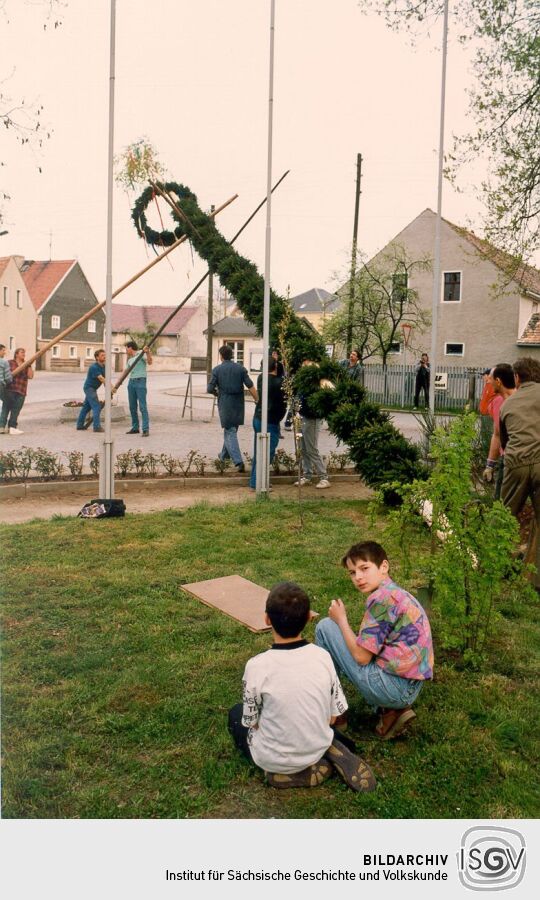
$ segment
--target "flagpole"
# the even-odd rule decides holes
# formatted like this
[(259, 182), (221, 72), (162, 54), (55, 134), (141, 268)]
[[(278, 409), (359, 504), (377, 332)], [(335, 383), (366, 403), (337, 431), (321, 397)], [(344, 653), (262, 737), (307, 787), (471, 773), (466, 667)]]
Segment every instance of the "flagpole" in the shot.
[(441, 290), (441, 233), (444, 144), (445, 104), (448, 25), (449, 0), (445, 0), (443, 26), (440, 116), (439, 150), (438, 159), (438, 194), (435, 239), (432, 300), (432, 313), (430, 363), (429, 409), (434, 416), (435, 410), (435, 384), (437, 353), (438, 318)]
[(261, 431), (257, 436), (256, 467), (256, 491), (258, 496), (262, 494), (268, 495), (269, 487), (269, 458), (270, 452), (268, 428), (268, 377), (270, 305), (270, 281), (272, 173), (273, 127), (273, 97), (274, 63), (275, 7), (275, 0), (271, 0), (270, 9), (270, 41), (268, 120), (267, 187), (264, 294), (263, 319), (262, 396), (261, 401)]
[(114, 475), (112, 429), (111, 423), (112, 385), (112, 251), (113, 229), (113, 179), (114, 133), (115, 66), (116, 0), (111, 0), (110, 13), (110, 60), (109, 93), (108, 160), (107, 226), (106, 269), (105, 316), (105, 414), (104, 418), (105, 432), (100, 463), (100, 498), (111, 500), (114, 496)]

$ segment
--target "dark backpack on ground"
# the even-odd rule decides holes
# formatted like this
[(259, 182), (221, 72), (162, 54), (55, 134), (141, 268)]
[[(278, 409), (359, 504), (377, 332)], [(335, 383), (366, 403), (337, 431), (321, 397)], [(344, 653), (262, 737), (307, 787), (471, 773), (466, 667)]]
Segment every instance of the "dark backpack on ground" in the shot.
[(97, 499), (85, 504), (79, 513), (77, 517), (88, 518), (121, 517), (125, 516), (126, 507), (123, 499)]

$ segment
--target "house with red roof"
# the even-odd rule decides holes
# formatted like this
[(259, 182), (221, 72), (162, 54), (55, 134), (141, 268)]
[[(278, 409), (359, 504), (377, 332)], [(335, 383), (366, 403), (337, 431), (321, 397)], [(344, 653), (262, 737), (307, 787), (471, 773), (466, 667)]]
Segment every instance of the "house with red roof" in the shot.
[(141, 345), (145, 335), (152, 335), (168, 320), (163, 332), (153, 346), (154, 362), (152, 371), (190, 371), (195, 360), (199, 361), (206, 356), (206, 340), (202, 332), (207, 324), (206, 302), (197, 302), (183, 307), (175, 314), (174, 307), (151, 305), (138, 305), (119, 303), (112, 303), (112, 320), (113, 350), (120, 354), (122, 367), (125, 362), (124, 347), (127, 341), (134, 339)]
[[(37, 350), (44, 346), (100, 302), (89, 283), (78, 261), (73, 259), (40, 261), (23, 260), (20, 266), (21, 275), (37, 315)], [(75, 371), (89, 366), (94, 360), (94, 352), (103, 346), (104, 336), (105, 315), (103, 310), (99, 310), (95, 315), (79, 326), (65, 338), (61, 340), (38, 361), (39, 369)]]
[(0, 257), (0, 342), (6, 346), (7, 350), (6, 358), (12, 358), (15, 350), (22, 347), (26, 349), (28, 357), (36, 351), (37, 315), (24, 282), (21, 275), (20, 268), (24, 258), (19, 256)]
[[(446, 367), (461, 366), (483, 369), (504, 362), (513, 363), (518, 357), (529, 356), (540, 360), (540, 271), (511, 257), (471, 231), (443, 219), (441, 225), (441, 270), (438, 291), (437, 341), (436, 368), (442, 372)], [(436, 213), (427, 208), (399, 233), (367, 264), (367, 268), (391, 254), (392, 245), (405, 248), (408, 258), (415, 260), (434, 256)], [(419, 304), (431, 314), (433, 289), (433, 272), (429, 271), (414, 271), (407, 286), (417, 292)], [(411, 353), (431, 352), (431, 326), (421, 332), (413, 327), (407, 360), (411, 363)], [(402, 341), (396, 340), (394, 351), (388, 358), (388, 363), (397, 364), (403, 362), (405, 349)], [(339, 290), (340, 295), (348, 295), (348, 284)], [(373, 358), (366, 363), (381, 361)]]

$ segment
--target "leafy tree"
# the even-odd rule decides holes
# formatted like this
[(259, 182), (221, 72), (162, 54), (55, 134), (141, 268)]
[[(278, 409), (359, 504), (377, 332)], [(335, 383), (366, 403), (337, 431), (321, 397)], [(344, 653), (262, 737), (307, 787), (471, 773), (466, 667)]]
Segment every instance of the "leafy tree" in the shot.
[[(465, 164), (481, 155), (489, 162), (489, 175), (480, 186), (486, 207), (485, 236), (516, 259), (508, 260), (511, 277), (518, 273), (521, 260), (540, 248), (540, 9), (537, 0), (453, 0), (450, 4), (450, 30), (463, 44), (472, 43), (474, 55), (472, 66), (475, 80), (469, 92), (471, 118), (475, 125), (469, 134), (455, 137), (452, 151), (448, 156), (448, 174), (453, 180)], [(442, 15), (444, 0), (360, 0), (360, 6), (379, 11), (393, 30), (405, 29), (412, 33), (423, 27), (429, 27)]]
[(423, 332), (430, 323), (429, 313), (421, 306), (418, 294), (411, 286), (411, 278), (416, 272), (429, 271), (432, 262), (427, 258), (411, 260), (403, 246), (393, 243), (373, 261), (363, 265), (356, 274), (352, 298), (349, 283), (342, 290), (344, 297), (341, 307), (324, 326), (323, 335), (326, 342), (346, 347), (349, 324), (352, 320), (353, 348), (358, 350), (361, 363), (372, 357), (380, 357), (385, 366), (393, 344), (399, 340), (403, 324), (408, 323), (418, 332)]

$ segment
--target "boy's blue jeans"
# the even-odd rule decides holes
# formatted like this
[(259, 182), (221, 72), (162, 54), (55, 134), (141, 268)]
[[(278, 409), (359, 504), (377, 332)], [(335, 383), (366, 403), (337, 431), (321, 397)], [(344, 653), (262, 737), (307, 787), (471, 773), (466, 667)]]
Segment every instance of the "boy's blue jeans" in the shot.
[[(254, 437), (254, 445), (253, 458), (252, 462), (250, 480), (249, 484), (251, 488), (255, 489), (256, 485), (256, 466), (257, 444), (257, 435), (261, 432), (262, 420), (254, 417), (253, 421)], [(268, 423), (267, 426), (270, 437), (270, 463), (272, 462), (279, 442), (279, 424)]]
[(139, 429), (138, 409), (140, 409), (143, 433), (149, 430), (149, 421), (147, 405), (147, 379), (143, 377), (138, 378), (130, 378), (128, 385), (128, 397), (132, 428)]
[(374, 659), (366, 665), (361, 665), (355, 661), (347, 647), (339, 626), (328, 617), (317, 623), (315, 637), (316, 644), (329, 652), (337, 670), (345, 675), (354, 685), (369, 705), (375, 708), (379, 707), (401, 709), (412, 704), (418, 697), (424, 682), (390, 674), (377, 665)]
[(96, 430), (100, 428), (101, 405), (98, 399), (96, 388), (89, 387), (84, 389), (85, 399), (76, 424), (77, 429), (83, 429), (88, 412), (92, 411), (93, 419), (93, 430)]

